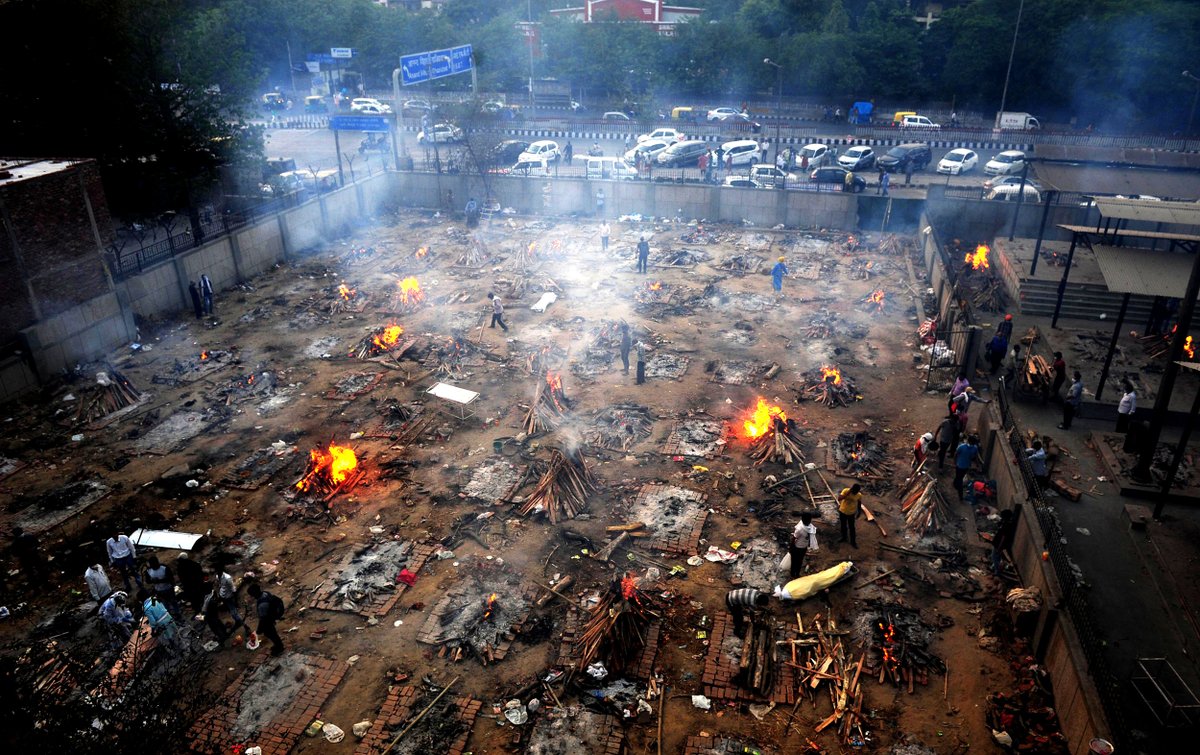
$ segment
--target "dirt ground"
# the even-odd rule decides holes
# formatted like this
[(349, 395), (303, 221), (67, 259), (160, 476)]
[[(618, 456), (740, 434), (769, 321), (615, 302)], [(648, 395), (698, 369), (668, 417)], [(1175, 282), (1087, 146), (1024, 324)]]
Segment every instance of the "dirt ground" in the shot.
[[(83, 568), (103, 559), (103, 540), (115, 529), (150, 527), (209, 534), (198, 558), (228, 557), (235, 576), (270, 573), (271, 588), (289, 603), (283, 638), (291, 648), (356, 662), (319, 714), (348, 732), (342, 744), (301, 738), (295, 753), (353, 752), (352, 723), (373, 719), (397, 674), (457, 683), (454, 692), (485, 701), (467, 745), (475, 753), (511, 751), (516, 730), (492, 709), (551, 670), (558, 654), (566, 601), (555, 598), (534, 609), (502, 661), (455, 660), (416, 639), (433, 606), (472, 571), (503, 568), (528, 589), (571, 574), (567, 598), (584, 598), (620, 570), (643, 576), (654, 561), (660, 578), (642, 585), (668, 597), (657, 664), (667, 686), (661, 753), (682, 753), (689, 735), (725, 734), (767, 752), (798, 752), (808, 738), (828, 752), (886, 752), (896, 744), (920, 744), (939, 754), (994, 748), (984, 717), (986, 695), (1011, 686), (1010, 657), (981, 648), (977, 634), (1004, 605), (969, 507), (958, 502), (941, 474), (951, 513), (945, 531), (929, 539), (905, 531), (897, 497), (916, 436), (935, 427), (946, 405), (943, 393), (925, 391), (927, 356), (915, 347), (919, 293), (926, 289), (913, 239), (880, 248), (879, 237), (674, 223), (614, 222), (611, 247), (603, 252), (596, 222), (498, 216), (468, 233), (460, 221), (405, 211), (220, 295), (214, 317), (143, 324), (141, 348), (115, 352), (107, 362), (149, 398), (107, 426), (80, 427), (72, 418), (99, 364), (83, 366), (79, 379), (3, 415), (0, 454), (24, 464), (0, 484), (10, 526), (54, 505), (54, 493), (72, 482), (102, 480), (109, 493), (39, 535), (61, 573), (49, 591), (31, 595), (11, 572), (5, 600), (14, 615), (0, 627), (7, 648), (21, 648), (36, 626), (84, 600)], [(812, 728), (832, 710), (824, 693), (799, 704), (787, 739), (787, 705), (756, 721), (743, 704), (714, 699), (711, 712), (693, 708), (708, 640), (697, 635), (723, 610), (729, 567), (633, 544), (634, 560), (616, 550), (615, 567), (588, 556), (611, 538), (604, 527), (623, 522), (641, 485), (657, 481), (704, 492), (709, 513), (699, 546), (729, 548), (757, 537), (779, 544), (810, 503), (804, 495), (784, 497), (769, 519), (757, 514), (772, 497), (764, 482), (796, 471), (771, 462), (755, 466), (740, 429), (760, 396), (795, 418), (804, 453), (837, 490), (853, 480), (826, 470), (825, 453), (837, 433), (867, 431), (891, 456), (892, 474), (864, 481), (880, 527), (860, 520), (858, 549), (837, 543), (837, 521), (818, 518), (820, 551), (809, 556), (813, 571), (852, 559), (857, 578), (796, 604), (773, 601), (770, 612), (782, 625), (821, 618), (851, 626), (874, 600), (907, 605), (938, 626), (929, 649), (946, 662), (950, 678), (934, 673), (912, 692), (866, 679), (862, 711), (871, 740), (857, 747)], [(529, 372), (530, 357), (545, 348), (571, 405), (560, 429), (505, 446), (502, 456), (522, 469), (557, 448), (581, 449), (599, 482), (582, 518), (557, 524), (516, 511), (538, 478), (525, 475), (510, 500), (490, 501), (458, 495), (485, 461), (495, 458), (494, 439), (517, 437), (541, 376)], [(372, 621), (360, 614), (305, 607), (351, 552), (391, 539), (436, 542), (454, 555), (430, 560), (387, 614)], [(329, 499), (329, 514), (293, 491), (311, 451), (333, 441), (355, 448), (364, 479)], [(649, 354), (688, 359), (683, 377), (636, 383), (601, 330), (620, 320), (630, 323)], [(594, 412), (621, 404), (642, 405), (655, 417), (649, 437), (620, 452), (583, 442)], [(710, 458), (662, 453), (676, 420), (692, 415), (716, 419), (728, 428)], [(861, 401), (834, 408), (806, 400), (800, 375), (831, 365), (856, 384)], [(297, 451), (255, 490), (231, 487), (239, 461), (271, 445)], [(351, 353), (390, 323), (404, 327), (400, 342), (415, 339), (403, 356), (364, 362)], [(920, 559), (876, 547), (881, 543), (920, 549), (933, 545), (961, 549), (967, 558), (955, 577)], [(455, 407), (422, 392), (439, 379), (481, 394), (468, 420), (450, 416)], [(415, 404), (431, 421), (413, 437), (379, 427), (396, 406)], [(218, 690), (241, 672), (248, 650), (220, 649), (210, 685)], [(713, 382), (719, 363), (739, 362), (779, 371), (738, 384)], [(656, 723), (627, 723), (626, 752), (655, 752)], [(329, 393), (352, 372), (383, 376), (355, 398)], [(502, 295), (509, 331), (487, 328), (489, 289)], [(394, 301), (400, 279), (416, 276), (425, 300), (402, 307)], [(83, 652), (98, 650), (99, 637), (76, 619), (67, 638)], [(810, 338), (810, 322), (827, 311), (841, 316), (838, 333)], [(634, 248), (641, 233), (650, 238), (652, 266), (647, 276), (636, 274)], [(776, 297), (768, 271), (784, 255), (791, 273)], [(703, 253), (695, 265), (657, 265), (682, 249)], [(759, 260), (743, 275), (725, 269), (732, 257), (750, 254)], [(559, 297), (542, 314), (530, 310), (546, 289)], [(563, 705), (577, 705), (579, 692), (557, 685)], [(876, 289), (885, 292), (885, 310), (862, 302)], [(492, 515), (462, 536), (462, 522), (484, 512)], [(561, 535), (563, 527), (592, 539), (592, 549)], [(339, 305), (340, 283), (358, 293)], [(686, 566), (686, 576), (665, 576), (673, 566)]]

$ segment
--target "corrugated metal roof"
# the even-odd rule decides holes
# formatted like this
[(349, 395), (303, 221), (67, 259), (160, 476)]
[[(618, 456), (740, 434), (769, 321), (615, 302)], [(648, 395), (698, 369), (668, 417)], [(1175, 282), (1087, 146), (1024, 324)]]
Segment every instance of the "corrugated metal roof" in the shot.
[(1113, 292), (1181, 298), (1185, 295), (1195, 256), (1188, 254), (1099, 245), (1094, 244), (1092, 248), (1108, 289)]
[(1121, 199), (1110, 197), (1096, 197), (1095, 202), (1102, 217), (1106, 219), (1135, 220), (1140, 221), (1184, 225), (1200, 225), (1200, 203), (1129, 199)]
[(1068, 162), (1086, 162), (1120, 164), (1148, 167), (1170, 167), (1200, 169), (1200, 153), (1178, 152), (1148, 149), (1094, 147), (1078, 145), (1039, 145), (1034, 146), (1033, 153), (1038, 159)]
[(1125, 237), (1143, 239), (1151, 239), (1195, 242), (1200, 241), (1200, 235), (1152, 231), (1124, 228), (1114, 233), (1111, 229), (1106, 232), (1103, 228), (1099, 230), (1092, 226), (1082, 226), (1067, 224), (1059, 224), (1058, 227), (1071, 233), (1086, 233), (1100, 238)]
[(1033, 172), (1045, 186), (1061, 191), (1097, 195), (1144, 195), (1182, 199), (1200, 199), (1200, 171), (1180, 170), (1168, 170), (1160, 168), (1108, 167), (1097, 165), (1083, 165), (1059, 163), (1033, 162)]

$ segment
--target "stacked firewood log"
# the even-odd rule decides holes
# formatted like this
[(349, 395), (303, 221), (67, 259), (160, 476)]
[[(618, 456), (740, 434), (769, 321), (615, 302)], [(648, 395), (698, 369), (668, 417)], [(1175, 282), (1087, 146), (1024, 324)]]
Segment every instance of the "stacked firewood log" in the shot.
[(585, 508), (588, 497), (596, 488), (596, 481), (582, 454), (575, 452), (564, 453), (556, 449), (551, 452), (550, 464), (540, 478), (534, 490), (520, 507), (519, 512), (524, 515), (537, 511), (545, 511), (553, 524), (560, 519), (573, 518)]

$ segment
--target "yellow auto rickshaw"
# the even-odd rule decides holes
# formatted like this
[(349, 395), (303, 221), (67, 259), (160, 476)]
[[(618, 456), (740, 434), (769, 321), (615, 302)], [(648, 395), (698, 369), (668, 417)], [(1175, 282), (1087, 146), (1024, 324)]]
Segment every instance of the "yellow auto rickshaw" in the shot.
[(328, 107), (323, 96), (318, 95), (305, 96), (304, 112), (309, 113), (324, 113), (328, 111)]

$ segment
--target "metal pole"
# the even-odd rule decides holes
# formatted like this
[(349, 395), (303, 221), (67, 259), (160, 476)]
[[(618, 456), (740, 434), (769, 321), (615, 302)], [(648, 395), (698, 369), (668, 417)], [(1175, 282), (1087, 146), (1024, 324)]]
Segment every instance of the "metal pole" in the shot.
[(393, 163), (395, 170), (399, 171), (400, 167), (399, 158), (399, 144), (401, 137), (401, 120), (402, 104), (400, 98), (400, 83), (401, 69), (397, 68), (393, 70), (392, 79), (392, 86), (395, 106), (393, 112), (393, 138), (392, 143)]
[(1058, 286), (1056, 303), (1052, 321), (1052, 328), (1056, 328), (1060, 313), (1061, 307), (1073, 260), (1073, 256), (1076, 246), (1078, 234), (1074, 234), (1062, 278)]
[(1198, 101), (1200, 101), (1200, 79), (1186, 70), (1181, 73), (1183, 77), (1196, 82), (1196, 87), (1190, 112), (1187, 128), (1185, 132), (1185, 136), (1191, 136)]
[(342, 164), (342, 157), (340, 149), (340, 132), (338, 129), (334, 129), (335, 141), (335, 151), (337, 154), (338, 165), (339, 187), (344, 186), (344, 174)]
[(1121, 307), (1115, 324), (1095, 395), (1096, 401), (1100, 400), (1107, 379), (1118, 340), (1124, 321), (1131, 296), (1131, 292), (1126, 292), (1123, 297)]
[(1045, 204), (1039, 230), (1030, 271), (1031, 278), (1036, 271), (1042, 243), (1050, 209), (1052, 197), (1056, 197), (1058, 193), (1054, 190), (1048, 190), (1043, 198)]
[(781, 152), (780, 136), (782, 115), (782, 66), (768, 58), (764, 58), (763, 63), (774, 67), (777, 72), (777, 96), (775, 142), (776, 153), (775, 153), (777, 163)]
[(1163, 424), (1169, 409), (1169, 404), (1179, 367), (1177, 363), (1181, 358), (1184, 342), (1191, 325), (1197, 296), (1200, 292), (1200, 253), (1193, 253), (1194, 260), (1185, 295), (1181, 301), (1177, 323), (1178, 327), (1172, 340), (1167, 364), (1158, 391), (1145, 445), (1140, 452), (1138, 463), (1130, 475), (1137, 480), (1150, 480), (1150, 468)]
[(1000, 126), (1001, 115), (1004, 111), (1012, 66), (1015, 54), (1015, 49), (1019, 33), (1020, 24), (1023, 12), (1024, 0), (1021, 0), (1019, 8), (1010, 51), (1010, 55), (1005, 78), (1000, 109), (997, 113), (994, 127), (998, 130)]
[(1010, 242), (1014, 240), (1017, 222), (1023, 202), (1025, 185), (1026, 186), (1029, 162), (1024, 160), (1022, 169), (1021, 180), (1019, 187), (1018, 198), (1015, 210), (1013, 216), (1008, 239)]
[(1159, 499), (1154, 509), (1153, 516), (1155, 520), (1160, 520), (1170, 491), (1191, 435), (1196, 418), (1200, 411), (1200, 390), (1196, 395), (1179, 441), (1172, 458), (1170, 466), (1162, 487)]

